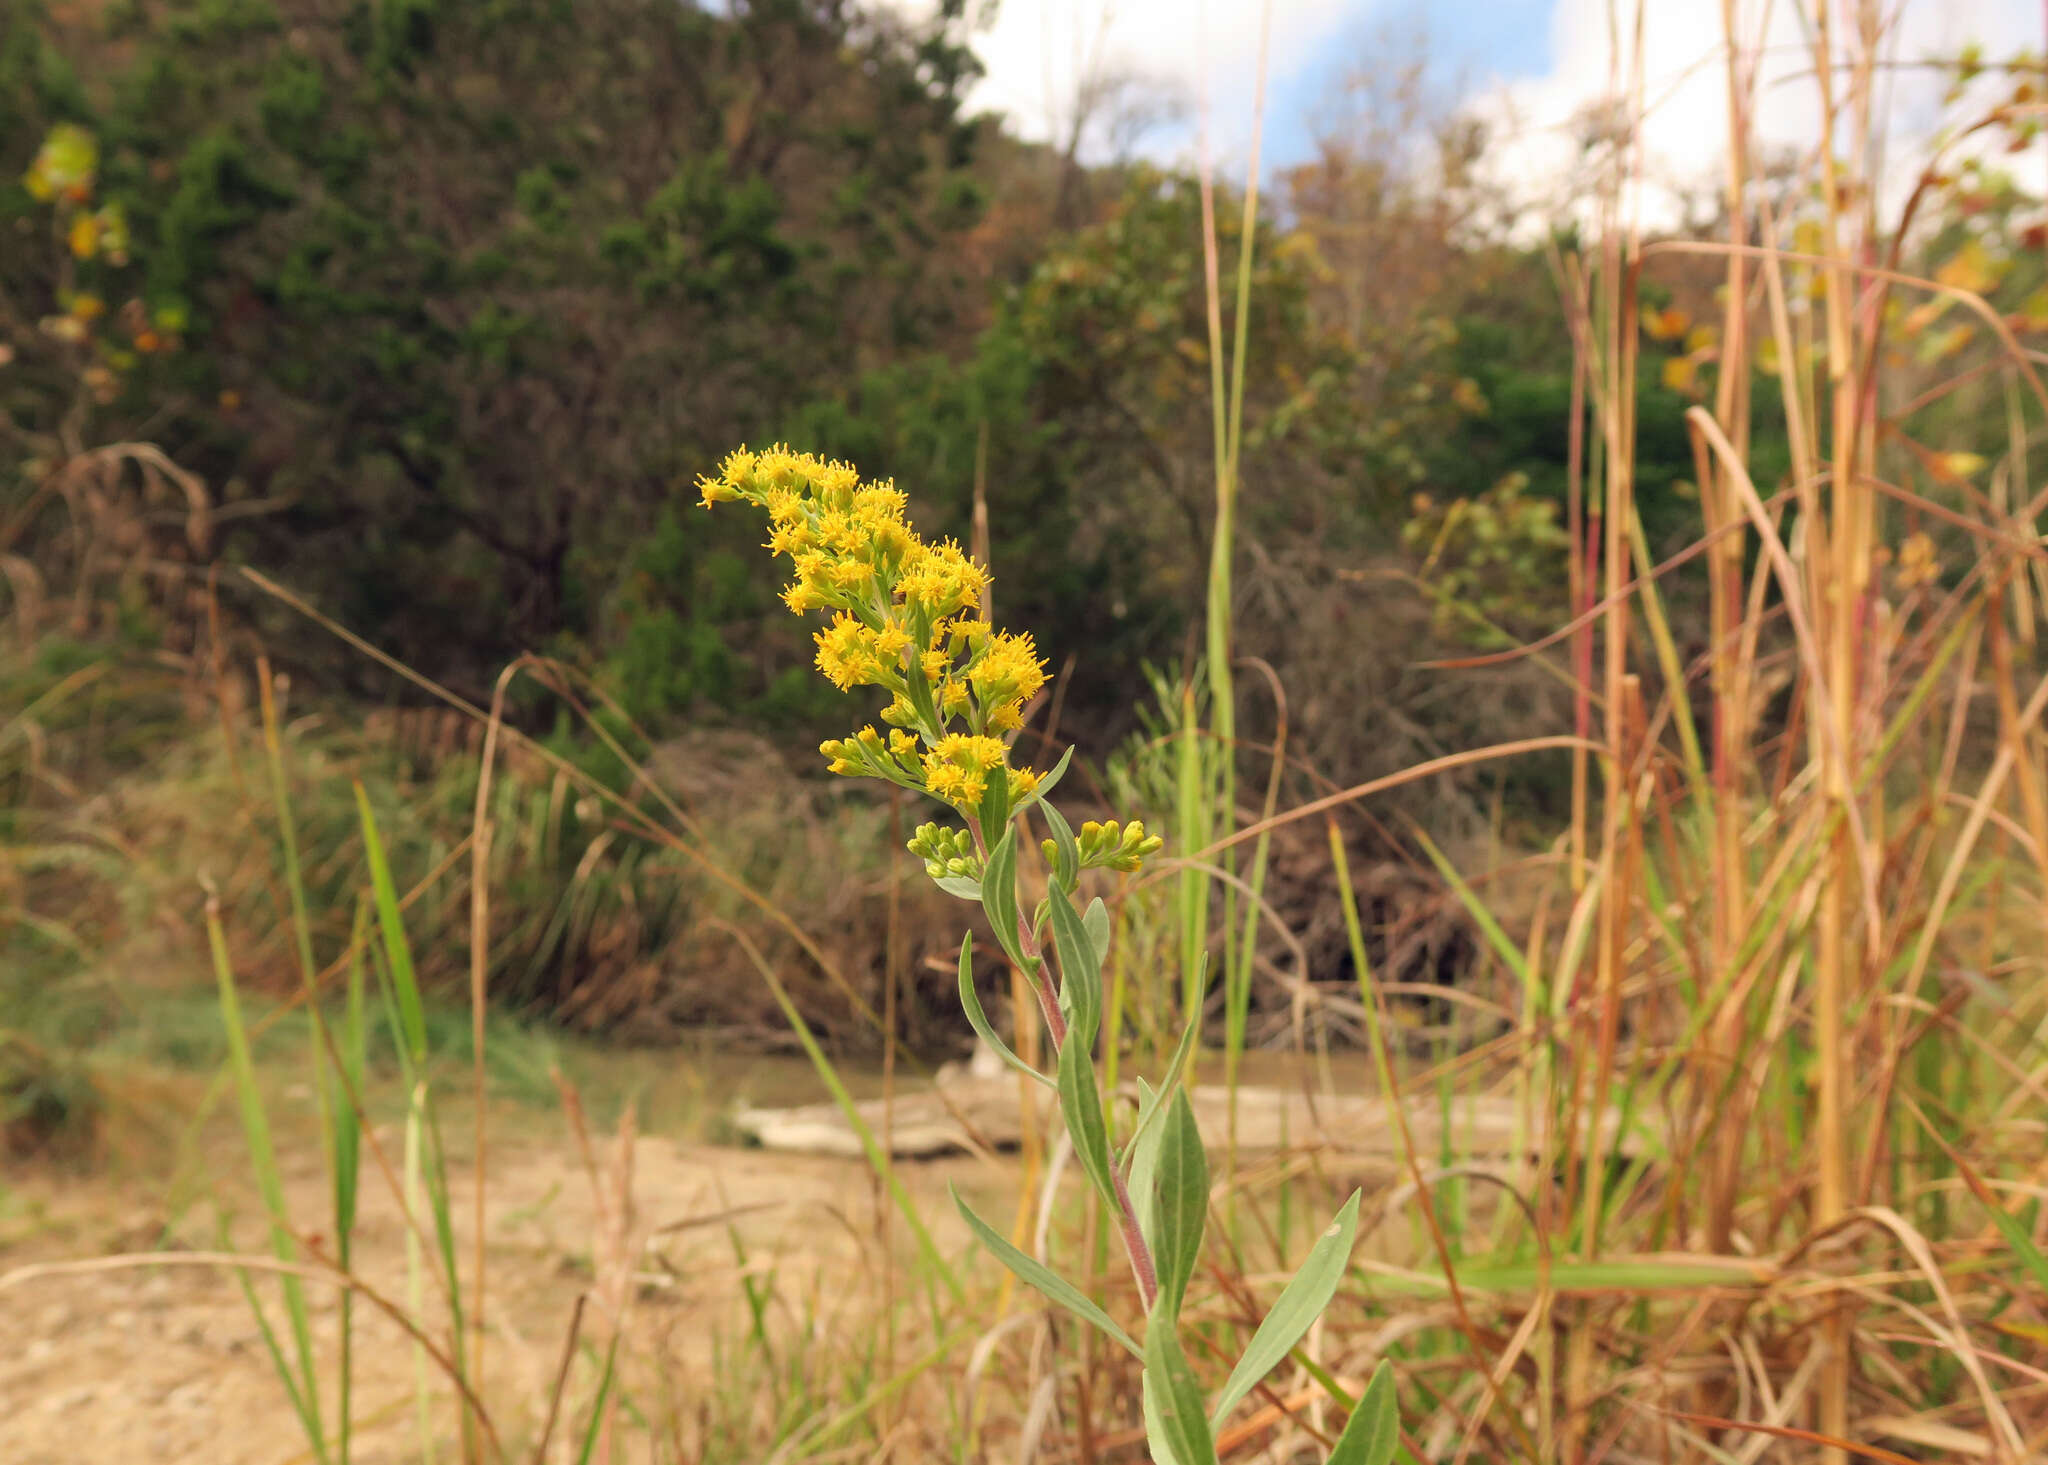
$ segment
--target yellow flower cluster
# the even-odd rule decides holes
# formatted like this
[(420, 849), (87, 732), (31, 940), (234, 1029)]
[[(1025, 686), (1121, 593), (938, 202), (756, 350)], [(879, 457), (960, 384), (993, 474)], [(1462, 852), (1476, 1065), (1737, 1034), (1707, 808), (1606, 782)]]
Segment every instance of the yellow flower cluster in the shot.
[(907, 525), (905, 495), (890, 482), (863, 482), (854, 467), (777, 447), (762, 453), (741, 449), (698, 484), (704, 506), (740, 500), (766, 509), (771, 530), (765, 547), (789, 559), (793, 577), (781, 598), (795, 612), (831, 611), (830, 624), (815, 634), (817, 668), (842, 691), (876, 685), (892, 697), (880, 718), (893, 729), (886, 737), (873, 727), (821, 746), (834, 773), (878, 777), (922, 789), (972, 814), (999, 773), (1014, 803), (1036, 789), (1036, 774), (1009, 768), (1003, 735), (1020, 727), (1024, 708), (1049, 679), (1030, 636), (997, 631), (978, 615), (990, 573), (953, 542), (926, 543)]

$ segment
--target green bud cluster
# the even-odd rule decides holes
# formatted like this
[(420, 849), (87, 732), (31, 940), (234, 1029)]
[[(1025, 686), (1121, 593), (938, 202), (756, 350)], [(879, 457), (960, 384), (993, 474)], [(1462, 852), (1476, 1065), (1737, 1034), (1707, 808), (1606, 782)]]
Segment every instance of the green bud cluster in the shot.
[[(1125, 873), (1136, 872), (1144, 859), (1163, 848), (1163, 838), (1146, 834), (1142, 821), (1133, 821), (1126, 827), (1113, 820), (1106, 823), (1088, 821), (1083, 824), (1076, 840), (1080, 869), (1102, 868)], [(1054, 863), (1057, 857), (1055, 841), (1047, 840), (1042, 844), (1047, 863)]]
[(924, 861), (927, 872), (931, 878), (960, 877), (980, 879), (983, 869), (982, 859), (975, 853), (970, 835), (966, 830), (947, 828), (935, 823), (927, 823), (918, 827), (913, 838), (907, 842), (907, 849)]

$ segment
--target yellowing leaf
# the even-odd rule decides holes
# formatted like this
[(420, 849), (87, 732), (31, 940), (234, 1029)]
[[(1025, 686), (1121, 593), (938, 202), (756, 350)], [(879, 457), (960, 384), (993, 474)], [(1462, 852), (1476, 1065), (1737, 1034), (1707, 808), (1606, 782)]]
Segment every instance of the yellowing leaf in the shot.
[(1755, 364), (1758, 371), (1767, 376), (1776, 377), (1780, 370), (1780, 357), (1776, 338), (1768, 335), (1759, 342), (1755, 355)]
[(2048, 329), (2048, 286), (2043, 286), (2030, 293), (2021, 305), (2020, 319), (2025, 329), (2038, 330)]
[(1918, 342), (1915, 353), (1920, 364), (1927, 365), (1953, 357), (1964, 349), (1977, 333), (1975, 327), (1968, 324), (1960, 324), (1923, 336)]
[(1692, 328), (1686, 335), (1684, 346), (1688, 354), (1697, 354), (1708, 350), (1718, 345), (1719, 335), (1717, 327), (1711, 324), (1700, 324)]
[(1670, 391), (1690, 394), (1695, 388), (1697, 363), (1692, 357), (1672, 357), (1662, 362), (1661, 375), (1663, 385)]
[(1980, 240), (1972, 239), (1936, 271), (1936, 281), (1948, 287), (1982, 295), (1993, 290), (2010, 267), (2010, 260), (1994, 257)]
[(1690, 324), (1689, 314), (1674, 306), (1646, 314), (1643, 320), (1643, 329), (1652, 339), (1661, 341), (1676, 340), (1684, 335)]
[(1954, 302), (1951, 298), (1943, 297), (1925, 301), (1905, 315), (1901, 328), (1909, 336), (1917, 335), (1929, 327), (1945, 313)]
[(1933, 455), (1930, 461), (1930, 467), (1937, 478), (1947, 483), (1961, 483), (1982, 471), (1986, 466), (1987, 460), (1978, 453), (1958, 451)]
[(58, 194), (81, 200), (89, 195), (98, 161), (98, 143), (91, 132), (74, 124), (58, 124), (48, 133), (25, 178), (29, 191), (38, 198), (46, 200)]
[(98, 251), (100, 228), (97, 218), (89, 214), (80, 214), (72, 221), (67, 238), (68, 247), (75, 258), (82, 260), (90, 260)]

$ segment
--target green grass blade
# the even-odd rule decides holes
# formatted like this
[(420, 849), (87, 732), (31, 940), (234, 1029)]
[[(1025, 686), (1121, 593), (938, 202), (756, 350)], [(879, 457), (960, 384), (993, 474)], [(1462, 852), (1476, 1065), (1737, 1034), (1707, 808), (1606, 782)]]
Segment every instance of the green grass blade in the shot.
[(1419, 827), (1411, 826), (1411, 830), (1438, 871), (1452, 888), (1495, 954), (1517, 977), (1526, 993), (1533, 990), (1533, 979), (1525, 954), (1507, 934), (1494, 916), (1448, 859)]
[(427, 1053), (425, 1017), (410, 946), (395, 885), (365, 789), (359, 780), (354, 787), (379, 924), (391, 978), (391, 987), (402, 1029), (403, 1047), (414, 1064), (424, 1064)]
[(593, 1456), (606, 1414), (605, 1406), (616, 1376), (616, 1357), (620, 1339), (620, 1333), (615, 1331), (607, 1349), (597, 1391), (592, 1403), (590, 1415), (577, 1456), (578, 1465), (587, 1465)]
[(1140, 1079), (1141, 1101), (1137, 1118), (1123, 1153), (1123, 1161), (1127, 1170), (1132, 1166), (1139, 1143), (1162, 1110), (1162, 1103), (1177, 1091), (1190, 1066), (1190, 1059), (1201, 1025), (1198, 1017), (1185, 1025), (1159, 1089), (1154, 1091)]
[[(282, 1182), (264, 1103), (258, 1084), (231, 964), (217, 909), (210, 901), (206, 916), (210, 952), (217, 981), (219, 1003), (252, 1167), (268, 1220), (272, 1252), (280, 1261), (296, 1261), (296, 1246), (291, 1236)], [(321, 1416), (310, 1322), (301, 1278), (287, 1273), (279, 1279), (297, 1357), (298, 1383), (296, 1388), (287, 1372), (285, 1382), (317, 1460), (325, 1462), (328, 1457)], [(272, 1348), (275, 1361), (284, 1368), (282, 1351)]]
[[(410, 1087), (404, 1140), (403, 1183), (406, 1206), (416, 1214), (424, 1202), (421, 1169), (424, 1112), (426, 1097), (423, 1083)], [(430, 1367), (426, 1349), (415, 1339), (413, 1349), (416, 1422), (423, 1465), (434, 1465), (436, 1453), (432, 1420)], [(424, 1317), (425, 1268), (419, 1234), (413, 1226), (405, 1227), (408, 1305), (415, 1317)]]
[[(366, 904), (358, 902), (352, 933), (340, 1046), (342, 1073), (331, 1108), (335, 1127), (334, 1211), (337, 1259), (344, 1272), (351, 1266), (359, 1196), (361, 1138), (358, 1106), (365, 1092), (367, 1030), (366, 1026), (364, 956), (368, 933), (369, 911)], [(352, 1452), (353, 1334), (353, 1288), (343, 1288), (339, 1300), (339, 1341), (337, 1449), (338, 1465), (349, 1465)]]
[(957, 1303), (964, 1300), (964, 1292), (956, 1274), (940, 1254), (922, 1218), (885, 1153), (787, 991), (753, 943), (737, 930), (728, 928), (770, 990), (819, 1075), (860, 1142), (872, 1168), (881, 1177), (899, 1213), (910, 1228), (923, 1261)]

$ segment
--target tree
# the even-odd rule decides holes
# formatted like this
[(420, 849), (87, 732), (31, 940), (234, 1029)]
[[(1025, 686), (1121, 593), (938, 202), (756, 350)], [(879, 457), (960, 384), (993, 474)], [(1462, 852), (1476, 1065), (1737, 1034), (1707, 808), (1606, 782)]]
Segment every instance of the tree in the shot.
[[(10, 121), (79, 120), (100, 139), (106, 196), (124, 208), (143, 279), (139, 309), (179, 319), (189, 346), (172, 371), (101, 404), (110, 428), (146, 424), (168, 451), (246, 507), (228, 550), (267, 563), (400, 655), (473, 687), (510, 651), (596, 630), (636, 546), (696, 470), (736, 439), (770, 433), (796, 406), (899, 351), (952, 344), (980, 282), (947, 265), (947, 242), (976, 220), (982, 196), (971, 168), (981, 128), (958, 114), (973, 58), (955, 40), (956, 3), (924, 30), (866, 15), (843, 0), (745, 0), (715, 12), (670, 0), (386, 0), (142, 0), (111, 8), (96, 31), (58, 22), (30, 0), (4, 0)], [(0, 167), (18, 178), (37, 128), (8, 127)], [(43, 84), (46, 75), (93, 76), (93, 86)], [(21, 278), (10, 253), (0, 287)]]

